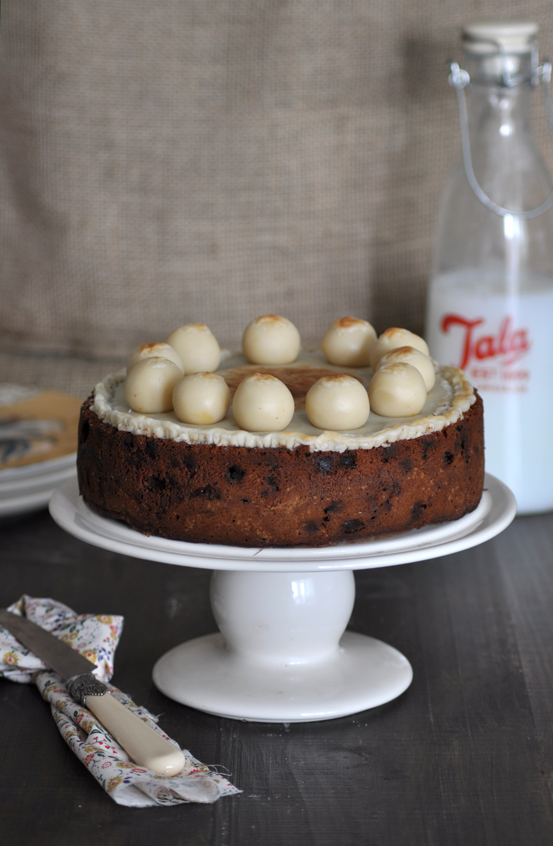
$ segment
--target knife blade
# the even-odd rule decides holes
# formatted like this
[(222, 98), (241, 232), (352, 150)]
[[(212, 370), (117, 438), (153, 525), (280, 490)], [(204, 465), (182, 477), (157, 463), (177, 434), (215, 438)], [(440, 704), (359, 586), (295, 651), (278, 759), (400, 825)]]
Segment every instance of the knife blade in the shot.
[(168, 776), (176, 775), (184, 769), (185, 761), (183, 753), (155, 731), (142, 720), (110, 694), (108, 688), (92, 675), (95, 665), (63, 641), (31, 621), (4, 609), (0, 609), (0, 624), (10, 631), (18, 640), (65, 680), (69, 694), (93, 713), (104, 727), (120, 744), (135, 763)]

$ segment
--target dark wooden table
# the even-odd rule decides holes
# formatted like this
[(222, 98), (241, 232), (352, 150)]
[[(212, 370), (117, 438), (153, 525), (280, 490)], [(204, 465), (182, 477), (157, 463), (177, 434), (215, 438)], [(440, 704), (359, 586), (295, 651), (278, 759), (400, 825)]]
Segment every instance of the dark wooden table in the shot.
[(101, 789), (59, 736), (47, 706), (33, 686), (0, 680), (1, 740), (0, 830), (3, 843), (15, 846), (40, 842), (60, 846), (174, 844), (225, 846), (327, 846), (430, 844), (437, 846), (536, 846), (553, 844), (553, 515), (519, 518), (500, 536), (475, 549), (437, 560), (356, 573), (357, 597), (350, 629), (380, 638), (398, 648), (413, 664), (414, 680), (408, 691), (390, 705), (334, 721), (286, 725), (239, 722), (210, 716), (171, 701), (155, 689), (150, 676), (155, 660), (174, 644), (215, 630), (208, 597), (210, 572), (142, 561), (100, 550), (66, 535), (45, 512), (0, 522), (0, 605), (10, 604), (22, 594), (55, 597), (80, 612), (124, 614), (125, 629), (116, 656), (115, 684), (160, 716), (163, 728), (204, 762), (226, 766), (232, 780), (243, 792), (208, 806), (187, 804), (168, 808), (127, 809), (116, 805)]

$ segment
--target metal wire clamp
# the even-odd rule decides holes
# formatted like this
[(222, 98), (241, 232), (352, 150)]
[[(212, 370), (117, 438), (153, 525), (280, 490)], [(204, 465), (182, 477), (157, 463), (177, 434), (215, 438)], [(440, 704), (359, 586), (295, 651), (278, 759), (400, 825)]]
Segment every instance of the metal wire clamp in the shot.
[[(509, 215), (524, 219), (534, 218), (548, 211), (553, 205), (553, 190), (543, 203), (534, 209), (523, 211), (513, 211), (496, 204), (484, 191), (479, 184), (474, 172), (471, 153), (466, 99), (464, 90), (470, 82), (470, 77), (468, 72), (460, 67), (457, 62), (451, 61), (449, 65), (450, 73), (448, 82), (456, 91), (459, 113), (462, 155), (465, 172), (471, 189), (483, 205), (493, 212), (503, 217)], [(536, 87), (541, 81), (544, 94), (544, 101), (550, 133), (553, 138), (553, 106), (551, 102), (550, 86), (552, 74), (552, 64), (548, 61), (544, 61), (541, 66), (537, 66), (533, 69), (531, 84)], [(519, 80), (504, 80), (508, 88), (521, 83)]]

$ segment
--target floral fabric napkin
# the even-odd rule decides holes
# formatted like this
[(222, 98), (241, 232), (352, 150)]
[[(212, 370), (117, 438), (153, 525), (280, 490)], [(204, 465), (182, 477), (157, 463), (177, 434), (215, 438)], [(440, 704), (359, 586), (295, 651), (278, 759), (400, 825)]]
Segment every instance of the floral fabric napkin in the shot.
[[(212, 803), (220, 797), (240, 792), (225, 777), (194, 758), (188, 750), (182, 750), (186, 760), (184, 771), (176, 776), (168, 777), (137, 765), (97, 721), (93, 714), (70, 697), (59, 675), (45, 667), (44, 663), (18, 641), (13, 635), (0, 625), (0, 676), (21, 683), (35, 682), (44, 700), (49, 702), (57, 726), (65, 741), (116, 803), (127, 806), (140, 807), (159, 805), (167, 806), (188, 802)], [(69, 644), (97, 665), (94, 675), (107, 684), (113, 673), (113, 657), (122, 632), (123, 618), (119, 616), (97, 615), (78, 615), (67, 606), (48, 598), (33, 598), (23, 595), (9, 610), (27, 617)], [(111, 693), (154, 729), (179, 748), (177, 743), (166, 735), (157, 724), (157, 719), (145, 709), (135, 705), (127, 695), (108, 684)]]

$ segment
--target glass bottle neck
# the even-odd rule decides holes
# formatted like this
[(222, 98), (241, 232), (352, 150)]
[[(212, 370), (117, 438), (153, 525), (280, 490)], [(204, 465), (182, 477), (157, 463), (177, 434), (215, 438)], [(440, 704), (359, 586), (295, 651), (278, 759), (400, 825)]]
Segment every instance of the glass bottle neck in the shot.
[(477, 53), (470, 51), (466, 51), (463, 60), (463, 67), (469, 73), (471, 81), (475, 86), (496, 86), (511, 89), (526, 85), (532, 86), (538, 62), (537, 52), (530, 51), (523, 53)]
[(502, 137), (508, 137), (518, 130), (529, 130), (531, 98), (533, 88), (534, 66), (532, 54), (508, 55), (486, 55), (482, 56), (466, 53), (463, 67), (469, 72), (471, 82), (469, 90), (468, 105), (469, 122), (473, 131), (483, 128), (485, 123), (490, 130), (492, 124)]

